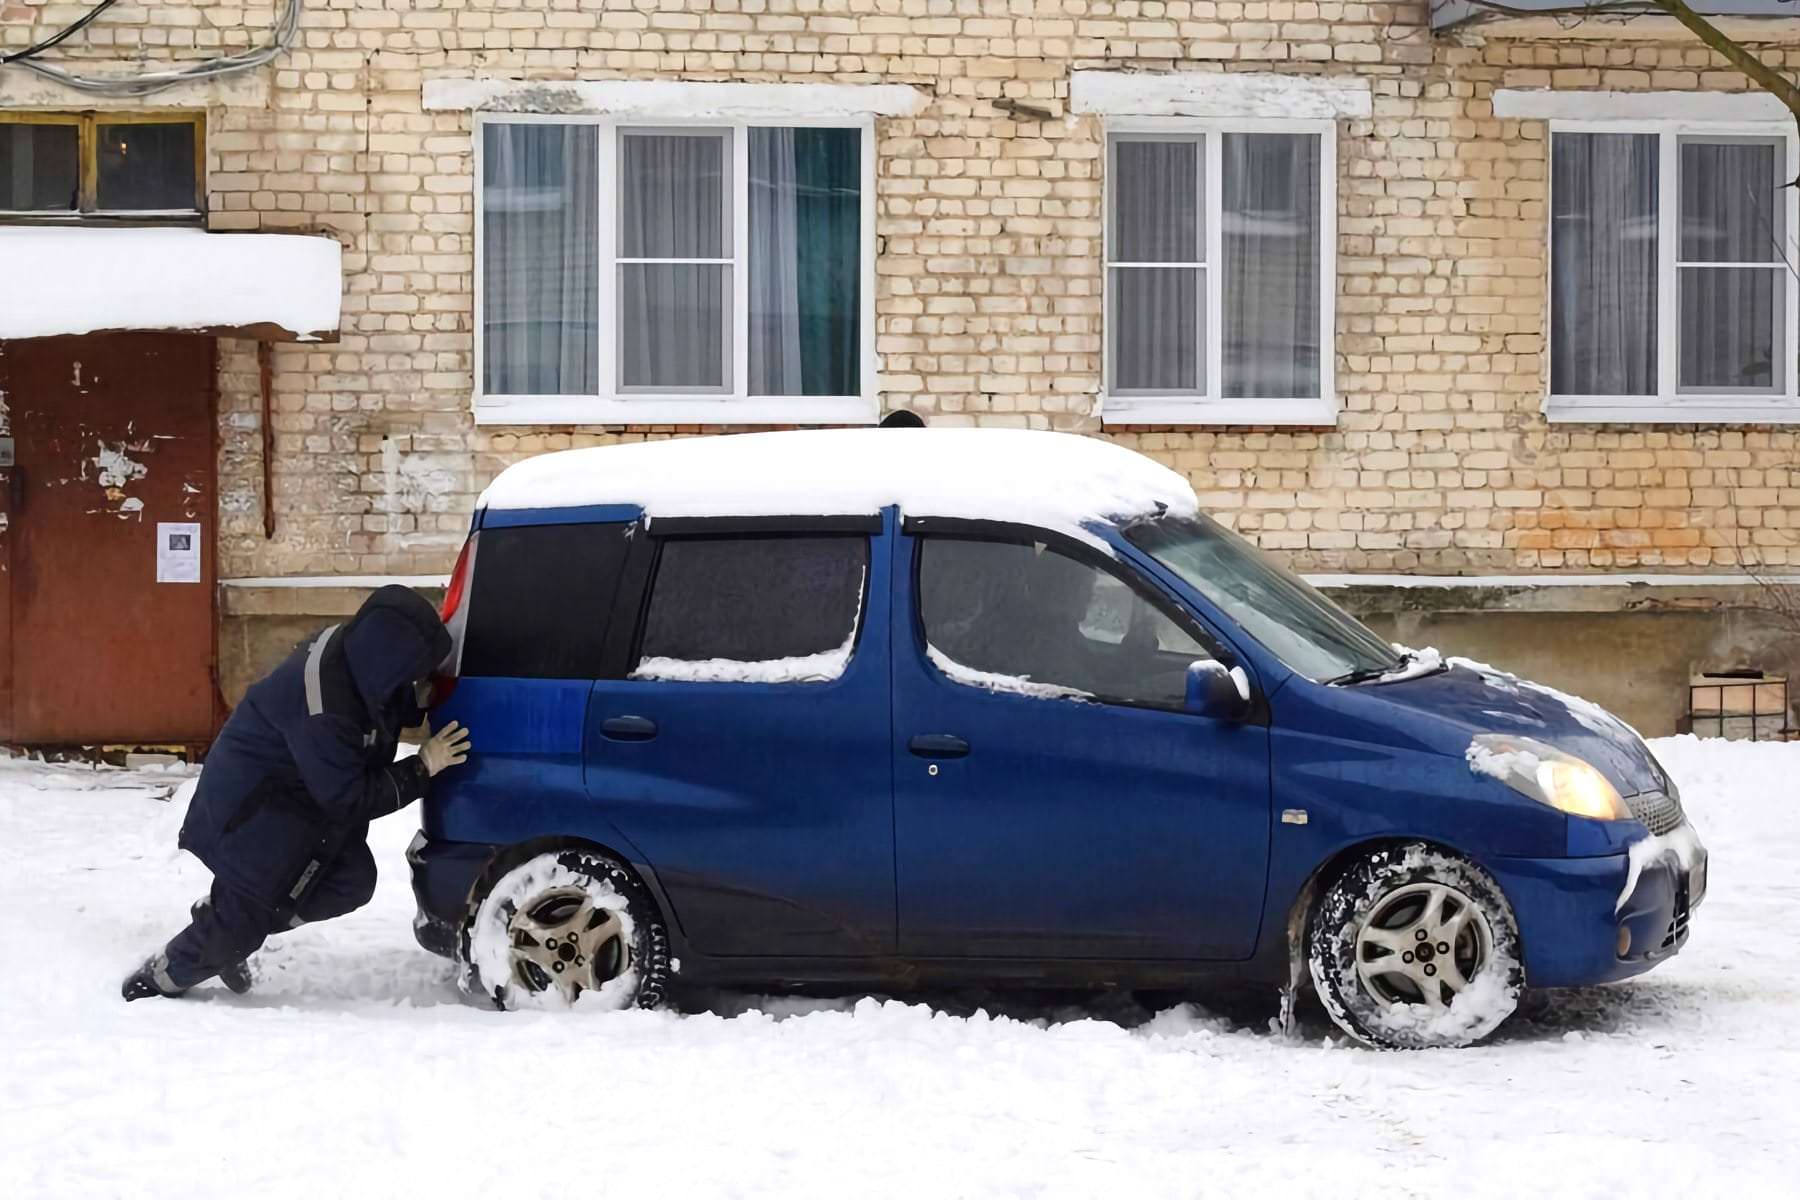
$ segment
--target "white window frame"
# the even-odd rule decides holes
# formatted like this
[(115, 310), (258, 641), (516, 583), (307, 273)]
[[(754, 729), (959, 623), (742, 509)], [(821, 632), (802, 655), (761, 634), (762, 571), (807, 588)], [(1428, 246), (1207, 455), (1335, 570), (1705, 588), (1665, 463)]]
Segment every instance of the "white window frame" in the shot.
[[(475, 216), (473, 406), (476, 425), (762, 425), (873, 424), (879, 416), (875, 347), (875, 144), (873, 115), (789, 116), (708, 122), (687, 114), (669, 116), (476, 112), (472, 124)], [(485, 393), (485, 283), (482, 250), (485, 236), (482, 188), (486, 124), (585, 124), (598, 126), (598, 342), (600, 393), (595, 395), (490, 395)], [(861, 130), (861, 207), (859, 261), (859, 394), (848, 396), (758, 396), (749, 394), (749, 231), (747, 130), (757, 127), (851, 128)], [(660, 126), (689, 131), (704, 128), (730, 131), (731, 281), (733, 304), (727, 338), (732, 364), (727, 388), (714, 391), (660, 392), (618, 387), (618, 132)]]
[[(1203, 271), (1205, 294), (1204, 390), (1171, 394), (1114, 393), (1110, 331), (1103, 338), (1104, 383), (1101, 404), (1104, 425), (1214, 426), (1271, 425), (1334, 426), (1340, 409), (1335, 377), (1335, 331), (1337, 206), (1337, 122), (1333, 119), (1265, 118), (1113, 117), (1106, 121), (1105, 163), (1110, 167), (1116, 135), (1173, 134), (1202, 137), (1204, 194), (1202, 198), (1206, 261)], [(1318, 136), (1320, 143), (1320, 209), (1319, 300), (1320, 333), (1319, 396), (1298, 398), (1234, 398), (1223, 395), (1223, 235), (1220, 206), (1222, 135), (1231, 133), (1265, 133)], [(1110, 325), (1113, 303), (1111, 277), (1116, 264), (1111, 251), (1112, 179), (1103, 179), (1102, 230), (1102, 282), (1106, 323)]]
[[(1779, 194), (1786, 211), (1784, 345), (1777, 347), (1785, 383), (1781, 392), (1683, 392), (1679, 385), (1679, 177), (1679, 144), (1683, 138), (1724, 139), (1743, 137), (1779, 141), (1786, 149), (1783, 181), (1800, 172), (1800, 144), (1792, 121), (1682, 120), (1596, 120), (1550, 119), (1546, 155), (1544, 311), (1544, 414), (1551, 423), (1732, 424), (1800, 424), (1800, 281), (1796, 239), (1800, 236), (1800, 197), (1792, 187)], [(1558, 133), (1652, 134), (1658, 136), (1657, 394), (1649, 396), (1604, 396), (1558, 395), (1553, 392), (1551, 362), (1554, 354), (1553, 219), (1554, 145)]]

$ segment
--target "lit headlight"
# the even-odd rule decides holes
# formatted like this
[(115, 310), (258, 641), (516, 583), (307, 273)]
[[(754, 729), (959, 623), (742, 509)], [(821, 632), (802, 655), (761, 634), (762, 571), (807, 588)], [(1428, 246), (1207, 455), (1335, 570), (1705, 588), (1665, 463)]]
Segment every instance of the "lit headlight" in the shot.
[(1474, 738), (1466, 754), (1472, 770), (1497, 779), (1533, 799), (1571, 815), (1602, 820), (1618, 820), (1630, 818), (1629, 809), (1609, 780), (1588, 762), (1533, 739), (1503, 735), (1481, 735)]

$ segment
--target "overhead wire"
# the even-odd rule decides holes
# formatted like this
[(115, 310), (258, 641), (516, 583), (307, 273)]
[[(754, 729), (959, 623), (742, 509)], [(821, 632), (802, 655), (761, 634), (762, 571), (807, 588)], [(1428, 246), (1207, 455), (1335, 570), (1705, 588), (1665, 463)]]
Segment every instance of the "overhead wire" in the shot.
[(262, 67), (287, 51), (296, 38), (304, 0), (290, 0), (265, 43), (237, 53), (216, 57), (175, 68), (124, 75), (86, 75), (38, 60), (37, 55), (76, 33), (116, 0), (104, 0), (65, 30), (42, 43), (0, 59), (0, 64), (22, 67), (62, 85), (92, 95), (107, 97), (145, 97), (179, 85), (222, 77)]
[(52, 48), (80, 31), (116, 2), (116, 0), (101, 0), (98, 4), (77, 20), (45, 40), (11, 53), (0, 53), (0, 65), (26, 60)]

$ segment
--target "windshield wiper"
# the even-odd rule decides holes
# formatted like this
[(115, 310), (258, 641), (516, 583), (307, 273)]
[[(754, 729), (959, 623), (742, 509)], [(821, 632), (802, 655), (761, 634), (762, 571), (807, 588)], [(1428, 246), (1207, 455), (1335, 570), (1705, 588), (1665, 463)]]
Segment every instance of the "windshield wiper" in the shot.
[(1376, 680), (1398, 671), (1404, 670), (1415, 656), (1410, 653), (1401, 653), (1392, 664), (1377, 667), (1356, 669), (1324, 681), (1329, 686), (1351, 686)]

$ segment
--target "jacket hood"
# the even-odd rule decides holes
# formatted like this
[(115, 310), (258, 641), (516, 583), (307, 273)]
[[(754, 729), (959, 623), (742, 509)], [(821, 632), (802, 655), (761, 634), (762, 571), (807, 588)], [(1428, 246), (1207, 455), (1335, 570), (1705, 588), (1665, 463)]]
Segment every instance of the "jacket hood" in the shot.
[(1600, 770), (1624, 796), (1669, 788), (1668, 778), (1637, 732), (1596, 704), (1468, 660), (1448, 659), (1451, 669), (1394, 683), (1345, 689), (1375, 702), (1409, 710), (1409, 723), (1433, 730), (1425, 739), (1439, 752), (1461, 755), (1475, 735), (1489, 733), (1531, 738), (1581, 758)]
[(395, 584), (377, 588), (345, 626), (341, 636), (345, 663), (367, 711), (389, 730), (414, 722), (405, 718), (416, 711), (411, 686), (427, 677), (451, 652), (452, 640), (432, 605), (413, 590)]

